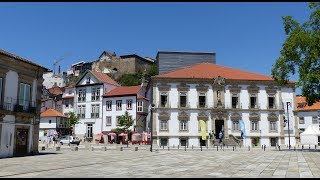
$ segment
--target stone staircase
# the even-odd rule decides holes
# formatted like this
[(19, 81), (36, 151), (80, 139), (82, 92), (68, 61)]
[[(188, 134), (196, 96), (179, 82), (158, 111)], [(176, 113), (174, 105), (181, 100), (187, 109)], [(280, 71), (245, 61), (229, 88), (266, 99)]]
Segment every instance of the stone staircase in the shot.
[[(242, 145), (242, 141), (235, 137), (231, 134), (230, 134), (228, 139), (224, 138), (222, 141), (222, 145), (223, 143), (225, 146), (237, 146)], [(220, 143), (219, 145), (219, 139), (215, 139), (214, 141), (214, 145), (217, 146), (221, 145)]]

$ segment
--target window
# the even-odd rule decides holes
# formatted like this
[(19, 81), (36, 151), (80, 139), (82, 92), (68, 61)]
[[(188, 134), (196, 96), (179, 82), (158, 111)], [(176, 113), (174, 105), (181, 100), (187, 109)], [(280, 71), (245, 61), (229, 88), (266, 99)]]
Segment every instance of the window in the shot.
[(180, 120), (180, 131), (187, 131), (188, 129), (187, 125), (188, 121), (186, 120)]
[(160, 120), (160, 130), (168, 130), (168, 124), (167, 120)]
[(237, 120), (233, 120), (232, 123), (232, 130), (235, 131), (239, 131), (240, 129), (239, 125), (239, 121)]
[(86, 84), (90, 84), (90, 76), (88, 76), (86, 80)]
[(312, 117), (312, 124), (318, 124), (318, 118), (319, 117), (316, 116)]
[(122, 100), (117, 100), (116, 103), (116, 110), (119, 111), (117, 110), (122, 110)]
[(127, 109), (130, 110), (132, 109), (132, 100), (130, 99), (131, 100), (127, 100)]
[(100, 104), (92, 104), (91, 107), (91, 118), (99, 118), (99, 116)]
[(187, 138), (180, 138), (180, 146), (187, 146), (187, 142), (188, 144), (187, 139)]
[(107, 111), (111, 111), (112, 109), (112, 101), (106, 101), (106, 109)]
[(78, 108), (78, 117), (83, 118), (85, 118), (85, 105), (79, 105)]
[(160, 106), (162, 107), (166, 107), (167, 105), (167, 93), (165, 92), (161, 92), (160, 95)]
[(100, 99), (100, 88), (98, 88), (92, 87), (91, 100), (94, 101), (99, 101)]
[(84, 102), (86, 98), (86, 89), (79, 89), (78, 92), (78, 102)]
[(110, 116), (106, 116), (106, 126), (111, 126), (112, 124), (112, 117)]
[(49, 120), (49, 124), (53, 123), (52, 122), (52, 120)]
[(119, 123), (119, 117), (121, 116), (116, 116), (116, 124), (118, 127)]
[(187, 107), (187, 93), (185, 92), (180, 92), (180, 99), (179, 97), (180, 103), (180, 107)]
[(30, 90), (31, 90), (30, 86), (29, 84), (21, 83), (20, 84), (19, 99), (19, 105), (22, 105), (23, 107), (23, 109), (27, 109), (28, 108), (31, 94)]
[(199, 104), (199, 107), (203, 108), (206, 107), (206, 97), (205, 93), (200, 93), (198, 98), (199, 102), (198, 106)]
[(274, 109), (275, 107), (275, 101), (274, 103), (275, 97), (271, 96), (269, 96), (268, 99), (268, 108), (270, 109)]
[(270, 121), (270, 131), (277, 131), (277, 122), (275, 121)]
[(305, 122), (304, 117), (299, 117), (299, 124), (305, 124)]
[(257, 99), (256, 95), (250, 95), (250, 108), (257, 108)]
[(168, 144), (168, 138), (160, 138), (160, 146), (167, 146)]
[(251, 121), (251, 130), (254, 131), (258, 131), (258, 121)]
[(137, 104), (137, 112), (143, 112), (143, 101), (138, 101)]
[(232, 96), (232, 108), (238, 108), (238, 95), (234, 94)]

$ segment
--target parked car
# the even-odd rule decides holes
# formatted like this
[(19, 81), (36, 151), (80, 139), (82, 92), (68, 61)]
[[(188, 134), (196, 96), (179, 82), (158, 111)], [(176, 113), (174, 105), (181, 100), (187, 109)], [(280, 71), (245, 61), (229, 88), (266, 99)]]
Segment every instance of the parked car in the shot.
[(62, 137), (61, 137), (59, 141), (61, 145), (66, 144), (71, 145), (69, 144), (74, 144), (79, 145), (80, 143), (80, 142), (79, 138), (71, 136), (64, 136)]

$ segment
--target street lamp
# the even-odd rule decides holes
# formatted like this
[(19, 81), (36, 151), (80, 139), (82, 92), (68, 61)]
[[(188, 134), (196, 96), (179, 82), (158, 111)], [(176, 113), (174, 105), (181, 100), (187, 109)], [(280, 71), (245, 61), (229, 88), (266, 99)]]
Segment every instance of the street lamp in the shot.
[(152, 104), (151, 106), (150, 113), (151, 111), (150, 115), (151, 114), (150, 118), (151, 128), (150, 135), (151, 133), (151, 137), (150, 140), (151, 138), (151, 143), (150, 150), (152, 153), (153, 136), (153, 132), (152, 134), (153, 130), (153, 112), (155, 105), (156, 104)]
[(287, 116), (288, 120), (287, 118), (288, 124), (288, 128), (289, 142), (289, 150), (291, 148), (290, 141), (290, 135), (289, 122), (289, 114), (288, 107), (290, 103), (291, 102), (286, 102), (287, 110)]

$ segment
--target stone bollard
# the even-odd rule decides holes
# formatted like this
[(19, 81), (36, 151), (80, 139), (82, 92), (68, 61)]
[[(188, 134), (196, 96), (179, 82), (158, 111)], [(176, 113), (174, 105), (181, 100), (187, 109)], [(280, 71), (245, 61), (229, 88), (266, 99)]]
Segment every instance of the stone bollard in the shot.
[(295, 152), (296, 148), (294, 145), (294, 150)]
[(163, 148), (164, 150), (164, 146), (163, 144)]
[(217, 147), (217, 152), (218, 150), (218, 145)]
[(133, 152), (134, 151), (138, 151), (138, 147), (136, 146), (134, 147), (132, 147)]
[(123, 151), (123, 147), (119, 146), (118, 145), (117, 150), (122, 151)]
[(56, 148), (56, 151), (60, 151), (60, 147), (58, 145)]
[(250, 146), (248, 146), (248, 150), (250, 151)]
[(106, 146), (102, 146), (104, 147), (101, 147), (102, 152), (103, 151), (107, 151), (107, 147)]
[(44, 147), (43, 145), (41, 150), (44, 151), (46, 149), (45, 145)]
[(200, 145), (201, 149), (202, 152), (202, 145)]
[(192, 144), (192, 148), (193, 150), (193, 146)]
[(234, 150), (235, 146), (234, 148), (233, 146), (233, 152)]
[(317, 148), (316, 144), (315, 146), (315, 150)]
[(303, 151), (304, 147), (302, 144), (302, 149)]
[(185, 146), (185, 150), (186, 152), (186, 147), (188, 146)]
[(178, 144), (178, 148), (179, 150), (179, 146)]
[(169, 150), (169, 145), (168, 147), (168, 152)]

